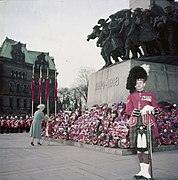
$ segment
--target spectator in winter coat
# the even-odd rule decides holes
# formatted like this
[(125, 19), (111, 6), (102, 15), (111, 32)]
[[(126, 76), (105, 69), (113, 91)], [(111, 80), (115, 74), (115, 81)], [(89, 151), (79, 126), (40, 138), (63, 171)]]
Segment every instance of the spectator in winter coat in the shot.
[(42, 128), (42, 120), (45, 119), (43, 120), (48, 120), (49, 118), (46, 114), (45, 116), (43, 110), (45, 109), (45, 105), (43, 104), (41, 104), (37, 106), (38, 110), (35, 112), (33, 121), (30, 128), (30, 129), (31, 145), (34, 146), (34, 139), (37, 138), (37, 144), (39, 145), (43, 145), (40, 143)]

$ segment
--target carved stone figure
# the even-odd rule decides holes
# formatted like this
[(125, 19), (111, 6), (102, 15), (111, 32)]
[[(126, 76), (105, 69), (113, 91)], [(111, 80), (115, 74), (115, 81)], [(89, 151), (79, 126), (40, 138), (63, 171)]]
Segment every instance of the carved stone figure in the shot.
[(129, 9), (123, 9), (115, 13), (110, 15), (108, 19), (100, 19), (97, 25), (94, 26), (92, 33), (87, 36), (87, 41), (98, 38), (96, 43), (97, 47), (101, 47), (101, 55), (105, 62), (104, 68), (110, 65), (114, 62), (112, 61), (119, 62), (119, 57), (121, 60), (149, 57), (149, 56), (176, 55), (178, 54), (178, 34), (176, 33), (178, 30), (178, 2), (172, 2), (170, 6), (169, 6), (164, 9), (154, 3), (151, 4), (149, 9), (145, 9), (137, 8), (133, 10)]
[(122, 37), (123, 36), (119, 33), (121, 29), (122, 25), (121, 21), (118, 20), (116, 16), (117, 15), (111, 15), (109, 16), (110, 20), (108, 27), (108, 28), (110, 32), (110, 52), (112, 57), (115, 62), (119, 62), (118, 56), (119, 57), (121, 57), (121, 60), (124, 53), (124, 43)]
[(178, 24), (178, 22), (176, 16), (172, 10), (171, 6), (169, 6), (165, 8), (166, 15), (165, 16), (165, 22), (164, 20), (165, 25), (166, 37), (169, 47), (169, 54), (171, 55), (175, 55), (177, 53), (176, 42), (176, 32)]
[(99, 37), (99, 36), (101, 32), (100, 27), (102, 26), (95, 25), (93, 28), (93, 29), (92, 33), (87, 36), (87, 41), (90, 41), (90, 39), (94, 39), (98, 37)]
[(161, 44), (160, 43), (158, 38), (159, 38), (156, 32), (151, 24), (151, 15), (150, 10), (146, 9), (143, 12), (141, 21), (140, 26), (141, 27), (140, 34), (140, 39), (139, 39), (144, 52), (144, 56), (152, 56), (162, 54), (160, 55), (165, 55), (165, 53), (163, 49)]
[(97, 41), (97, 46), (100, 47), (101, 47), (101, 55), (103, 58), (105, 62), (104, 68), (105, 67), (106, 67), (112, 64), (110, 54), (111, 50), (110, 49), (110, 35), (109, 37), (110, 32), (108, 28), (108, 25), (107, 20), (103, 19), (100, 19), (98, 22), (98, 24), (100, 24), (102, 28), (100, 35)]

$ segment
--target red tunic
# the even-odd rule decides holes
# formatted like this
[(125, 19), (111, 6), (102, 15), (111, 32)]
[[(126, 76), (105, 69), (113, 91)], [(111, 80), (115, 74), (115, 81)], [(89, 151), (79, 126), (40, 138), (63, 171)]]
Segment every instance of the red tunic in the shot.
[[(132, 117), (132, 113), (134, 109), (138, 109), (141, 110), (147, 105), (153, 106), (154, 108), (158, 108), (158, 104), (156, 103), (156, 99), (153, 93), (144, 91), (145, 92), (135, 92), (130, 94), (127, 99), (126, 110), (126, 114), (127, 114)], [(154, 130), (156, 138), (159, 135), (157, 126), (155, 120), (155, 118), (151, 113), (150, 118), (154, 125)]]

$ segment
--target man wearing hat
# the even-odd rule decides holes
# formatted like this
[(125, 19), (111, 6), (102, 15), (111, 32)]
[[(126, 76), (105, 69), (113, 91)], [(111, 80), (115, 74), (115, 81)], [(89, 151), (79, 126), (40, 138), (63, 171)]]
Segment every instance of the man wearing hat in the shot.
[[(135, 66), (130, 70), (129, 75), (127, 79), (127, 83), (126, 87), (129, 91), (130, 89), (130, 94), (127, 99), (126, 109), (126, 113), (130, 116), (129, 120), (130, 132), (130, 148), (136, 148), (139, 160), (140, 166), (140, 172), (134, 176), (137, 179), (152, 179), (152, 171), (151, 172), (150, 174), (149, 169), (149, 168), (151, 164), (150, 157), (152, 151), (150, 151), (152, 146), (152, 143), (154, 140), (154, 136), (158, 136), (158, 132), (154, 116), (158, 114), (158, 105), (157, 105), (155, 97), (153, 93), (145, 91), (144, 89), (147, 78), (148, 73), (144, 68), (140, 66)], [(150, 144), (150, 137), (149, 135), (153, 136), (151, 137), (152, 141)], [(148, 67), (149, 66), (145, 66), (143, 67)], [(152, 170), (152, 167), (150, 169)]]
[(37, 106), (38, 110), (34, 113), (34, 118), (30, 128), (30, 129), (31, 145), (34, 146), (34, 138), (37, 138), (38, 139), (37, 144), (39, 145), (43, 145), (40, 142), (42, 129), (41, 126), (43, 118), (44, 120), (48, 120), (50, 118), (46, 115), (45, 117), (43, 110), (45, 109), (45, 105), (43, 104), (41, 104)]

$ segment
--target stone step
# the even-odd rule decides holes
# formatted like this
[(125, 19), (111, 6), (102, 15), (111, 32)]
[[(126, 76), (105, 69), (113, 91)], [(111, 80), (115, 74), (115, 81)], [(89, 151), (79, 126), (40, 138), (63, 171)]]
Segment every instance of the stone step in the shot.
[[(43, 138), (44, 141), (48, 141), (49, 145), (50, 143), (50, 141), (54, 141), (62, 144), (74, 146), (82, 148), (89, 149), (97, 151), (99, 151), (112, 154), (121, 155), (123, 156), (136, 154), (136, 150), (132, 149), (113, 148), (105, 147), (96, 145), (84, 144), (80, 142), (76, 142), (68, 140), (59, 139), (49, 138), (50, 139), (46, 138)], [(158, 147), (155, 150), (154, 148), (154, 152), (169, 151), (173, 150), (177, 150), (178, 148), (178, 144), (174, 145), (162, 145)]]

